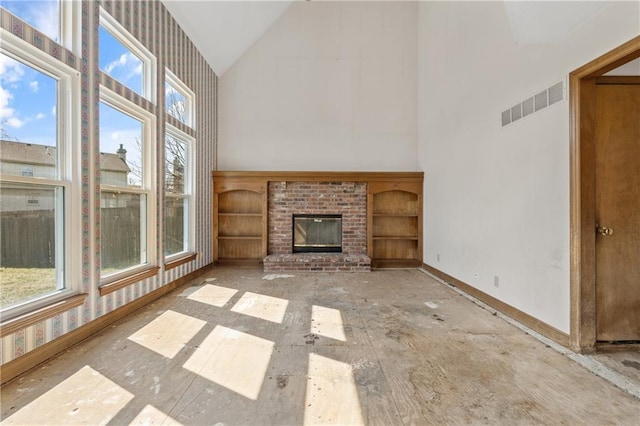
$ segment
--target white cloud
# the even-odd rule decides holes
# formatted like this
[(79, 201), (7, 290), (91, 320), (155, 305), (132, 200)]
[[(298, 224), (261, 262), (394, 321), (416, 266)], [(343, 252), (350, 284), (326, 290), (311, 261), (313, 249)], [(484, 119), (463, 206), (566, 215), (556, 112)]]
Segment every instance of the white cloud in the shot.
[(39, 83), (37, 80), (33, 80), (33, 81), (29, 83), (29, 88), (35, 93), (37, 93), (39, 89)]
[(0, 82), (8, 84), (15, 83), (20, 81), (24, 75), (25, 71), (25, 66), (13, 59), (3, 54), (0, 54)]
[(47, 116), (43, 113), (38, 113), (35, 117), (36, 120), (39, 120), (44, 118)]
[(134, 75), (142, 73), (142, 63), (138, 57), (129, 52), (123, 54), (117, 59), (109, 63), (105, 68), (105, 72), (112, 74), (117, 68), (121, 68), (125, 70), (129, 69), (129, 74)]
[(6, 125), (9, 127), (15, 128), (17, 129), (22, 127), (25, 123), (24, 121), (19, 119), (16, 117), (11, 117), (6, 120)]
[(9, 101), (14, 97), (9, 91), (0, 86), (0, 119), (7, 119), (15, 114), (15, 110), (8, 107)]
[(19, 128), (23, 126), (25, 122), (21, 120), (15, 116), (16, 112), (14, 108), (9, 107), (9, 103), (13, 96), (11, 92), (0, 86), (0, 125), (3, 127)]
[(54, 116), (56, 116), (57, 109), (55, 104), (54, 106), (52, 106), (51, 110), (51, 114)]

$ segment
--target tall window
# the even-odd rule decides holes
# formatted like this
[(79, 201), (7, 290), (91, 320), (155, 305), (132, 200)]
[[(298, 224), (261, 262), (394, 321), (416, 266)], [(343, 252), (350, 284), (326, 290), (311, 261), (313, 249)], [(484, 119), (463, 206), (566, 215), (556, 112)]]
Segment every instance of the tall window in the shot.
[(45, 0), (0, 0), (0, 6), (21, 19), (54, 41), (64, 46), (77, 54), (80, 54), (81, 46), (81, 31), (78, 30), (80, 23), (81, 1)]
[[(165, 226), (165, 256), (170, 259), (183, 253), (187, 253), (194, 250), (194, 192), (193, 188), (195, 140), (167, 122), (167, 132), (165, 136), (165, 197), (166, 201), (164, 222)], [(187, 86), (170, 71), (166, 69), (165, 76), (165, 113), (191, 128), (195, 127), (195, 119), (194, 94)]]
[(68, 295), (79, 288), (80, 229), (76, 225), (79, 221), (79, 176), (74, 175), (74, 164), (79, 164), (79, 144), (72, 143), (79, 137), (79, 73), (3, 30), (0, 49), (0, 269), (2, 276), (0, 283), (0, 306), (3, 316), (11, 316)]
[(170, 257), (191, 251), (193, 247), (193, 184), (193, 139), (167, 124), (167, 132), (165, 136), (165, 245), (165, 256)]
[[(103, 284), (114, 282), (131, 274), (153, 267), (157, 264), (156, 197), (157, 189), (155, 116), (148, 111), (110, 90), (100, 87), (99, 126), (100, 130), (101, 188), (100, 200), (101, 216), (101, 275)], [(155, 86), (156, 58), (112, 17), (104, 10), (100, 8), (99, 49), (99, 68), (123, 85), (152, 101), (155, 100)]]
[(103, 278), (118, 277), (133, 270), (154, 264), (155, 258), (155, 142), (153, 117), (150, 113), (108, 90), (101, 87), (100, 118), (101, 201), (101, 274)]
[(150, 100), (155, 102), (155, 91), (156, 59), (141, 43), (132, 36), (112, 17), (101, 8), (100, 13), (99, 42), (99, 66), (102, 71), (137, 93)]
[(166, 69), (165, 76), (165, 112), (191, 128), (195, 128), (195, 109), (194, 102), (195, 96), (193, 92), (179, 79), (170, 71)]
[(48, 37), (57, 42), (61, 41), (60, 33), (61, 23), (61, 0), (41, 0), (37, 1), (13, 0), (0, 0), (0, 6), (4, 8), (41, 32)]

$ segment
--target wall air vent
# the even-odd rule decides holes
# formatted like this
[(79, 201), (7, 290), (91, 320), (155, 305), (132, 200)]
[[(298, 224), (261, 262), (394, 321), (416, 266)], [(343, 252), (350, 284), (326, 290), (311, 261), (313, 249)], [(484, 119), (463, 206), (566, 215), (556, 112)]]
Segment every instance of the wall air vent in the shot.
[(533, 113), (534, 111), (534, 98), (532, 97), (522, 102), (523, 117), (525, 117)]
[(502, 125), (503, 127), (511, 123), (511, 111), (509, 110), (502, 112)]
[(538, 112), (565, 99), (565, 85), (564, 80), (554, 84), (548, 88), (505, 110), (501, 114), (501, 123), (502, 127), (509, 125), (523, 118)]
[(563, 82), (559, 82), (548, 89), (548, 105), (552, 105), (563, 100), (564, 96), (563, 86)]

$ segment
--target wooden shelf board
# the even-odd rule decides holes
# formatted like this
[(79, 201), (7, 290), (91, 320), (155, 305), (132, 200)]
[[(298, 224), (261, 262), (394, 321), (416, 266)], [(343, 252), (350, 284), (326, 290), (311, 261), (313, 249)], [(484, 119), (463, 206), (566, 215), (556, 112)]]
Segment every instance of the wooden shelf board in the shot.
[(373, 240), (413, 240), (417, 241), (419, 239), (418, 236), (373, 236)]
[(414, 259), (378, 259), (374, 258), (372, 261), (372, 269), (385, 268), (413, 268), (421, 266), (421, 261)]
[(262, 236), (225, 236), (219, 235), (218, 238), (220, 240), (262, 240)]
[(377, 213), (373, 213), (373, 217), (411, 217), (416, 218), (419, 216), (416, 214), (405, 214), (401, 213), (395, 214)]
[(218, 213), (218, 216), (239, 217), (262, 217), (262, 213), (248, 213), (228, 212), (222, 212)]

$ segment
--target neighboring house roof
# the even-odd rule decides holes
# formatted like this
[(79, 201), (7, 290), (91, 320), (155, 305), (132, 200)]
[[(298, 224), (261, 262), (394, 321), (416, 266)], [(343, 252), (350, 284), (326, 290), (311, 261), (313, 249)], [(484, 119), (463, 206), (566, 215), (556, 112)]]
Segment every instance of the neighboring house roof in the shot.
[(7, 162), (48, 166), (55, 166), (56, 156), (56, 148), (49, 146), (1, 140), (0, 153), (0, 158), (3, 162)]
[[(0, 140), (0, 161), (7, 162), (32, 165), (39, 165), (55, 167), (56, 155), (56, 147), (18, 142)], [(101, 170), (108, 171), (128, 173), (131, 171), (127, 164), (118, 154), (112, 153), (100, 153), (100, 166)]]
[(122, 172), (128, 173), (131, 171), (124, 160), (117, 155), (119, 154), (104, 153), (100, 153), (100, 166), (101, 170), (105, 171), (109, 171)]

